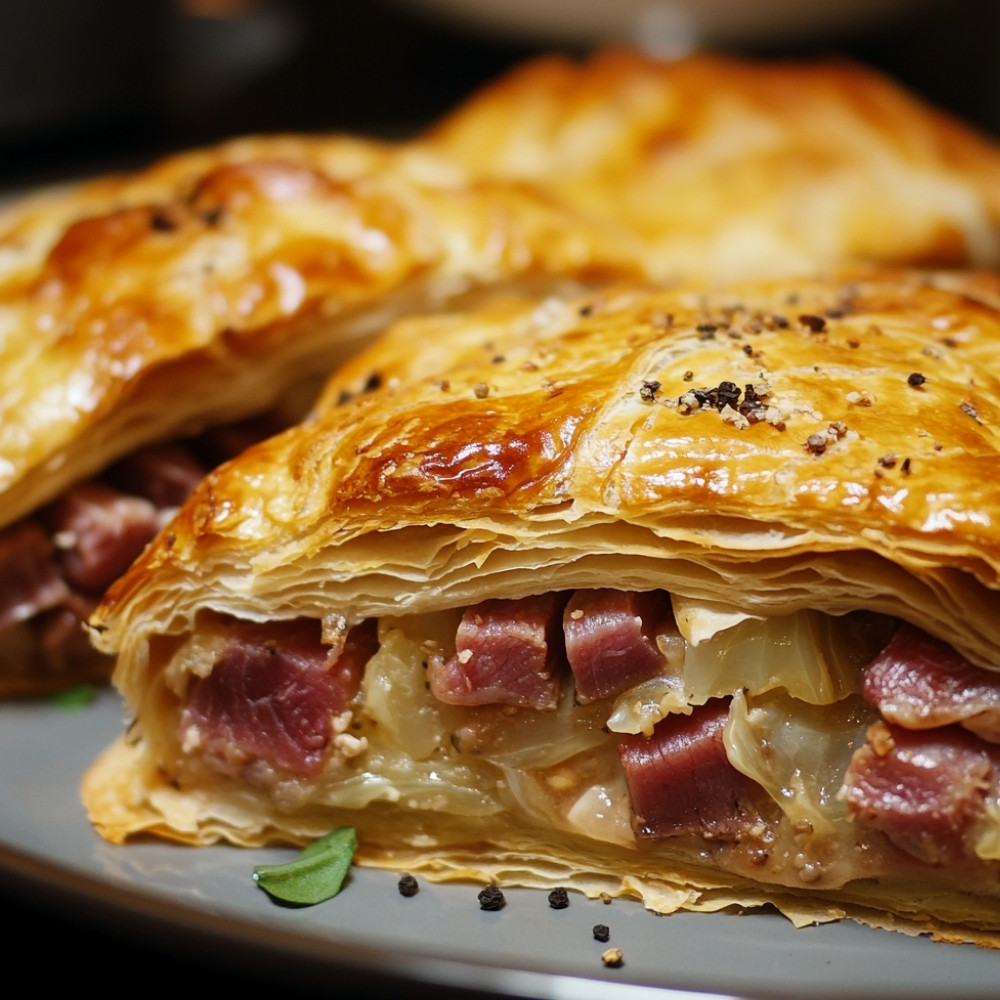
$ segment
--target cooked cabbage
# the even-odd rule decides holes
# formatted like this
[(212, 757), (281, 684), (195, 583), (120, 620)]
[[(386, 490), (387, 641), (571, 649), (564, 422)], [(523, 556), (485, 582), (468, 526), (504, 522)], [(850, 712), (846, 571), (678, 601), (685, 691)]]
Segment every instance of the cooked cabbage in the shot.
[(835, 617), (816, 611), (801, 611), (793, 614), (762, 619), (746, 618), (698, 643), (687, 645), (683, 674), (687, 702), (695, 705), (742, 690), (753, 696), (781, 688), (793, 697), (814, 705), (828, 705), (860, 690), (860, 671), (875, 655), (887, 638), (887, 619), (861, 612)]
[(635, 838), (631, 825), (631, 812), (627, 788), (615, 745), (605, 737), (604, 744), (554, 766), (527, 770), (511, 767), (504, 767), (504, 785), (512, 802), (521, 812), (551, 827), (582, 834), (597, 840), (634, 846)]
[[(339, 786), (338, 805), (358, 805), (377, 799), (401, 799), (426, 806), (480, 814), (498, 808), (498, 797), (511, 796), (523, 812), (601, 839), (623, 841), (630, 837), (621, 807), (599, 809), (600, 804), (627, 801), (611, 784), (621, 775), (609, 733), (651, 733), (658, 720), (716, 697), (733, 697), (725, 742), (732, 764), (766, 789), (794, 823), (806, 824), (817, 833), (829, 833), (847, 814), (836, 795), (853, 750), (860, 745), (873, 713), (857, 695), (861, 669), (886, 639), (888, 620), (862, 613), (833, 617), (810, 610), (765, 620), (715, 607), (706, 610), (686, 603), (686, 630), (697, 642), (675, 638), (668, 646), (666, 672), (618, 696), (608, 717), (606, 701), (580, 706), (569, 693), (555, 711), (543, 712), (498, 705), (459, 707), (436, 701), (426, 684), (426, 662), (431, 652), (442, 653), (454, 637), (455, 617), (427, 616), (381, 621), (379, 650), (368, 663), (362, 686), (362, 734), (378, 730), (377, 750), (356, 761), (358, 772)], [(564, 779), (574, 773), (572, 788)]]
[(508, 767), (547, 767), (605, 742), (603, 705), (578, 706), (571, 695), (561, 699), (556, 711), (540, 711), (497, 705), (463, 707), (447, 705), (435, 699), (426, 684), (425, 665), (430, 646), (427, 640), (414, 637), (427, 634), (425, 617), (406, 622), (406, 630), (383, 623), (380, 633), (380, 648), (368, 663), (362, 685), (365, 714), (417, 761), (458, 753)]
[(361, 689), (367, 716), (391, 736), (392, 741), (417, 761), (428, 760), (441, 746), (442, 737), (446, 733), (441, 720), (440, 704), (430, 695), (426, 685), (424, 664), (420, 644), (408, 638), (399, 628), (381, 628), (380, 633), (380, 647), (367, 663)]
[(1000, 799), (996, 796), (989, 796), (986, 800), (984, 814), (975, 833), (975, 843), (974, 847), (976, 855), (983, 860), (1000, 860)]
[(710, 602), (699, 601), (674, 594), (671, 599), (675, 620), (682, 636), (688, 643), (696, 645), (715, 636), (718, 632), (726, 630), (746, 620), (763, 620), (762, 616), (754, 616), (732, 608), (727, 605)]
[(761, 785), (795, 825), (820, 835), (833, 833), (838, 823), (847, 823), (846, 805), (836, 797), (854, 750), (864, 744), (866, 729), (878, 716), (859, 696), (851, 696), (831, 705), (814, 706), (793, 698), (783, 691), (775, 690), (757, 697), (749, 697), (738, 691), (733, 695), (724, 737), (728, 757), (733, 766)]
[(397, 751), (380, 751), (366, 756), (364, 766), (351, 775), (325, 786), (322, 799), (325, 804), (338, 808), (361, 809), (375, 802), (400, 802), (410, 809), (424, 809), (456, 815), (489, 815), (500, 811), (502, 806), (494, 791), (493, 783), (484, 780), (481, 768), (451, 758), (444, 758), (438, 761), (413, 761), (405, 753)]
[(691, 707), (687, 702), (681, 678), (669, 675), (662, 675), (641, 683), (618, 697), (607, 721), (607, 728), (612, 732), (626, 734), (642, 733), (647, 736), (652, 735), (655, 724), (671, 713), (691, 714)]

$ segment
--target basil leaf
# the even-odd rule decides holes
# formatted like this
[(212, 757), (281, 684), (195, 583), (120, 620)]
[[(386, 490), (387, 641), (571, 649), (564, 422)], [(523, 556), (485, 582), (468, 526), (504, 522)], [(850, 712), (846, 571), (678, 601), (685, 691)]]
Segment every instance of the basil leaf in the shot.
[(338, 894), (349, 871), (357, 844), (356, 830), (350, 827), (341, 827), (306, 846), (295, 859), (283, 864), (254, 866), (253, 877), (258, 886), (276, 900), (301, 905), (311, 905), (325, 901)]

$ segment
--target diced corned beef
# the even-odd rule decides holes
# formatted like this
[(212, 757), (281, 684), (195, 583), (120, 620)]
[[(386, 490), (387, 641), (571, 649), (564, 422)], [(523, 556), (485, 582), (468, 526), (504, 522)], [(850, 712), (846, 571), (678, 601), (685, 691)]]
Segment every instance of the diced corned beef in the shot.
[(93, 593), (103, 591), (129, 566), (155, 534), (158, 524), (156, 508), (150, 501), (124, 493), (96, 480), (72, 487), (45, 510), (44, 519), (60, 552), (60, 560), (65, 578), (71, 587)]
[(121, 460), (110, 469), (107, 475), (108, 481), (123, 491), (148, 500), (159, 510), (176, 508), (184, 502), (198, 483), (207, 473), (208, 469), (196, 460), (189, 449), (179, 444), (164, 444), (145, 448)]
[(959, 723), (992, 742), (1000, 742), (1000, 673), (977, 668), (946, 643), (909, 624), (903, 624), (883, 651), (866, 669), (863, 680), (863, 695), (886, 720), (909, 729), (924, 729)]
[(241, 453), (252, 445), (274, 435), (284, 428), (287, 424), (275, 414), (265, 414), (239, 422), (206, 429), (199, 437), (188, 442), (197, 460), (209, 468), (213, 468)]
[(280, 429), (283, 421), (271, 414), (210, 430), (197, 438), (174, 444), (154, 445), (121, 459), (98, 479), (71, 487), (67, 493), (33, 516), (0, 532), (0, 632), (22, 621), (29, 621), (40, 644), (53, 654), (83, 651), (89, 647), (81, 624), (108, 586), (126, 569), (211, 468)]
[(1000, 749), (955, 725), (920, 732), (879, 722), (870, 727), (866, 744), (854, 752), (841, 793), (851, 815), (858, 821), (883, 832), (896, 846), (919, 860), (939, 865), (972, 856), (970, 837), (976, 822), (983, 815), (987, 795), (996, 794), (1000, 772)]
[(330, 665), (330, 648), (321, 641), (321, 626), (318, 620), (306, 619), (287, 622), (234, 623), (227, 641), (210, 674), (193, 682), (181, 720), (181, 740), (194, 727), (198, 734), (198, 746), (215, 767), (226, 773), (238, 772), (262, 762), (288, 776), (313, 777), (322, 769), (333, 735), (333, 718), (347, 710), (358, 691), (365, 663), (377, 647), (374, 619), (355, 627), (348, 633), (342, 654)]
[(564, 612), (563, 621), (567, 657), (575, 680), (577, 702), (583, 704), (618, 694), (664, 672), (666, 662), (656, 643), (656, 634), (679, 635), (668, 594), (662, 591), (636, 592), (607, 589), (577, 590), (571, 597)]
[(0, 630), (30, 618), (41, 612), (55, 607), (65, 600), (69, 592), (60, 574), (54, 555), (53, 547), (44, 528), (35, 520), (25, 520), (0, 532)]
[(555, 709), (559, 694), (559, 669), (564, 660), (561, 619), (565, 595), (550, 593), (516, 600), (488, 600), (465, 611), (456, 634), (456, 653), (447, 659), (432, 660), (427, 668), (431, 693), (442, 702), (458, 705), (506, 704), (539, 709)]
[(82, 654), (90, 649), (90, 640), (82, 624), (89, 616), (98, 602), (98, 598), (69, 593), (65, 603), (59, 606), (42, 612), (35, 617), (33, 624), (42, 648), (54, 654)]
[(624, 737), (618, 747), (634, 814), (633, 826), (637, 835), (646, 838), (660, 838), (693, 833), (709, 840), (736, 841), (758, 817), (752, 803), (759, 786), (729, 763), (723, 740), (723, 731), (728, 717), (729, 699), (714, 699), (701, 706), (695, 707), (691, 715), (670, 715), (658, 722), (651, 737), (640, 735)]

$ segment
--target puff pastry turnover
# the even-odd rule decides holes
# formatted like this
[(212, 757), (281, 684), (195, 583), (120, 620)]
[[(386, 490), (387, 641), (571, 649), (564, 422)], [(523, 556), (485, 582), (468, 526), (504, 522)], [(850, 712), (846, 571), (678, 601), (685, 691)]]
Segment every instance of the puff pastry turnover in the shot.
[(482, 175), (518, 179), (553, 190), (560, 200), (594, 217), (623, 225), (641, 235), (658, 272), (675, 275), (711, 274), (729, 278), (811, 272), (818, 266), (871, 259), (929, 265), (998, 262), (1000, 206), (996, 143), (934, 109), (881, 74), (849, 61), (767, 61), (703, 55), (663, 63), (625, 51), (602, 51), (580, 63), (557, 57), (532, 61), (476, 95), (430, 130), (435, 144)]
[[(577, 63), (547, 58), (512, 72), (411, 143), (383, 144), (342, 137), (256, 137), (172, 157), (139, 173), (100, 180), (14, 206), (0, 224), (0, 693), (63, 684), (88, 671), (107, 672), (82, 641), (78, 619), (148, 538), (153, 527), (223, 451), (196, 439), (212, 428), (270, 411), (283, 399), (311, 400), (300, 381), (326, 372), (392, 318), (506, 288), (539, 292), (620, 279), (793, 273), (854, 259), (959, 264), (998, 262), (999, 155), (994, 146), (867, 71), (848, 66), (767, 64), (703, 57), (668, 65), (620, 51)], [(187, 438), (183, 450), (159, 446)]]
[(193, 844), (305, 842), (342, 823), (359, 829), (359, 863), (419, 871), (431, 879), (477, 878), (638, 896), (659, 912), (774, 903), (798, 923), (840, 917), (957, 940), (1000, 943), (1000, 503), (992, 482), (1000, 465), (1000, 321), (994, 276), (860, 271), (826, 277), (663, 289), (631, 287), (402, 321), (332, 378), (310, 417), (216, 469), (106, 597), (90, 621), (97, 646), (118, 658), (114, 678), (135, 721), (85, 775), (82, 794), (95, 828), (113, 843), (147, 832)]
[(33, 690), (108, 671), (107, 662), (93, 662), (80, 622), (101, 592), (151, 537), (150, 525), (225, 451), (204, 432), (272, 412), (285, 422), (311, 402), (320, 377), (394, 317), (468, 299), (509, 285), (525, 291), (587, 286), (607, 278), (648, 274), (630, 236), (592, 223), (515, 184), (477, 179), (447, 160), (415, 147), (391, 147), (351, 140), (283, 137), (240, 140), (211, 150), (178, 156), (134, 176), (110, 179), (15, 206), (0, 221), (0, 632), (0, 692)]

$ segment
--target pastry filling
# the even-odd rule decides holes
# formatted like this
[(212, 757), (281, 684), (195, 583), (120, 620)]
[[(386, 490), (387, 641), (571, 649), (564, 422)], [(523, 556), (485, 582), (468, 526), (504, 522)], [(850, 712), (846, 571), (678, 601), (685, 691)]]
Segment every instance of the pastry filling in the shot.
[(277, 428), (268, 417), (210, 430), (195, 439), (151, 446), (119, 461), (100, 476), (77, 484), (31, 516), (0, 530), (0, 638), (8, 650), (24, 644), (27, 654), (37, 657), (38, 648), (54, 660), (95, 656), (82, 625), (112, 582), (122, 574), (210, 470)]
[(652, 852), (683, 844), (722, 866), (768, 882), (829, 887), (903, 868), (918, 878), (938, 871), (951, 884), (1000, 895), (1000, 674), (971, 665), (946, 644), (911, 625), (864, 611), (838, 617), (808, 611), (767, 619), (694, 604), (662, 592), (636, 593), (605, 589), (552, 593), (515, 600), (492, 600), (452, 612), (349, 624), (335, 618), (252, 624), (205, 613), (194, 636), (152, 645), (179, 706), (160, 742), (174, 745), (172, 781), (183, 788), (187, 778), (252, 787), (286, 809), (317, 805), (353, 809), (379, 801), (462, 816), (516, 815), (523, 823)]

